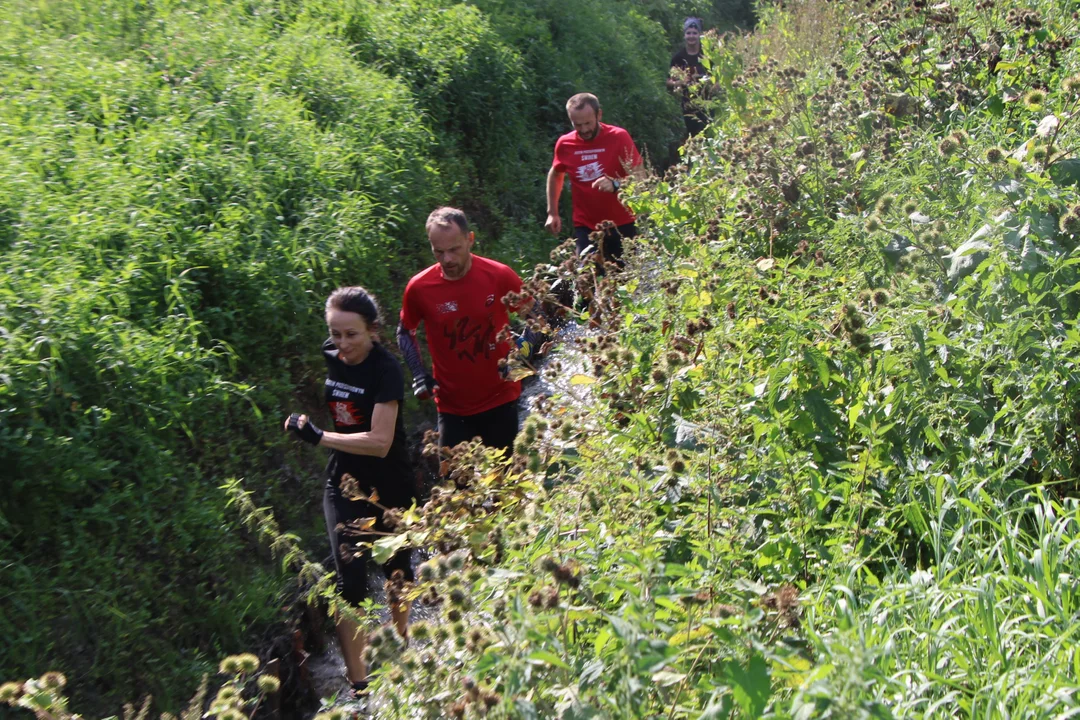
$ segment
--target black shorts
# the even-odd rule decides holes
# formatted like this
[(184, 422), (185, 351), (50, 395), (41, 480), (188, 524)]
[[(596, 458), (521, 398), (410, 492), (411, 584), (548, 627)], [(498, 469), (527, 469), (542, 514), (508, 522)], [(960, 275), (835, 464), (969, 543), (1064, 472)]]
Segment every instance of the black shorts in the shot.
[[(327, 482), (323, 502), (324, 515), (337, 577), (337, 587), (342, 596), (350, 603), (357, 604), (366, 599), (368, 582), (367, 565), (371, 557), (370, 550), (362, 551), (355, 545), (359, 542), (373, 542), (383, 536), (371, 534), (355, 534), (338, 529), (338, 525), (366, 517), (374, 517), (378, 519), (372, 529), (381, 532), (389, 531), (382, 520), (382, 511), (370, 503), (360, 500), (348, 500), (342, 496), (339, 489)], [(381, 569), (388, 580), (395, 570), (401, 570), (405, 580), (414, 581), (411, 549), (405, 549), (396, 553)]]
[(451, 447), (479, 436), (484, 446), (506, 449), (509, 453), (518, 432), (518, 404), (515, 400), (479, 413), (467, 416), (438, 413), (439, 445), (443, 447)]
[[(602, 240), (605, 260), (614, 262), (620, 260), (623, 253), (623, 238), (634, 238), (637, 233), (636, 224), (632, 222), (608, 230)], [(588, 237), (594, 231), (584, 226), (574, 226), (573, 233), (576, 243), (577, 254), (581, 256), (588, 248), (597, 244)]]

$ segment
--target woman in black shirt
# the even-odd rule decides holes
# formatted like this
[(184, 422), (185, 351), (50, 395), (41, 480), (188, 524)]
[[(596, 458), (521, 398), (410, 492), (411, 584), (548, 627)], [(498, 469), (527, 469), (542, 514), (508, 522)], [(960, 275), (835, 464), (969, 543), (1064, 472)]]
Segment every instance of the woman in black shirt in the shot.
[[(293, 413), (284, 426), (305, 442), (330, 448), (323, 508), (341, 594), (350, 603), (361, 603), (366, 596), (368, 552), (358, 549), (357, 542), (370, 542), (380, 537), (376, 533), (392, 532), (394, 523), (380, 508), (364, 499), (377, 492), (379, 505), (388, 508), (408, 508), (414, 500), (414, 487), (400, 407), (404, 396), (404, 376), (396, 359), (378, 342), (376, 334), (381, 326), (378, 308), (372, 296), (360, 286), (335, 289), (326, 302), (326, 321), (331, 336), (321, 347), (328, 368), (324, 394), (335, 431), (322, 431), (305, 415)], [(363, 659), (365, 640), (362, 629), (344, 616), (337, 618), (337, 631), (351, 684), (358, 690), (366, 688), (366, 668)], [(400, 570), (402, 580), (413, 581), (410, 550), (400, 551), (382, 567), (387, 579)], [(391, 605), (392, 618), (401, 636), (407, 636), (408, 604)]]
[(684, 120), (689, 137), (694, 137), (702, 131), (709, 121), (708, 116), (691, 95), (690, 88), (708, 75), (701, 61), (701, 47), (700, 38), (702, 30), (702, 21), (695, 17), (687, 17), (683, 23), (685, 46), (676, 53), (671, 60), (669, 76), (667, 82), (668, 89), (680, 93)]

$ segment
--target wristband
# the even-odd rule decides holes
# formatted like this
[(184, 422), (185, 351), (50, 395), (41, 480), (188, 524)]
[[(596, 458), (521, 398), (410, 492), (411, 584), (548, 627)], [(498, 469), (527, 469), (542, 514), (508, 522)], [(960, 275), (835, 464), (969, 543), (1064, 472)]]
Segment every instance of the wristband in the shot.
[(414, 377), (412, 388), (415, 397), (421, 400), (426, 400), (431, 398), (436, 383), (432, 377), (426, 374)]
[(621, 185), (617, 179), (613, 178), (611, 178), (611, 179), (613, 186), (613, 192), (618, 192), (621, 186)]
[(288, 429), (293, 432), (296, 437), (301, 440), (312, 445), (319, 445), (324, 434), (309, 418), (302, 428), (299, 425), (300, 414), (294, 413), (290, 415), (288, 423)]

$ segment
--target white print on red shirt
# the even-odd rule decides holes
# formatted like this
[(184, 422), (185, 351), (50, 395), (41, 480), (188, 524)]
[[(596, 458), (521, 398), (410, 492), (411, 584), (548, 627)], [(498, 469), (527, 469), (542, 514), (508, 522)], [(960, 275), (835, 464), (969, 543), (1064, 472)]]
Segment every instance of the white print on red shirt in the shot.
[(449, 302), (440, 303), (436, 305), (436, 309), (440, 314), (444, 314), (458, 311), (458, 305), (456, 301), (447, 301)]
[(579, 167), (576, 171), (577, 179), (581, 182), (590, 182), (605, 176), (601, 163), (597, 161)]
[(342, 426), (358, 425), (361, 424), (361, 420), (357, 418), (358, 414), (351, 402), (331, 402), (330, 407), (333, 414), (335, 425)]

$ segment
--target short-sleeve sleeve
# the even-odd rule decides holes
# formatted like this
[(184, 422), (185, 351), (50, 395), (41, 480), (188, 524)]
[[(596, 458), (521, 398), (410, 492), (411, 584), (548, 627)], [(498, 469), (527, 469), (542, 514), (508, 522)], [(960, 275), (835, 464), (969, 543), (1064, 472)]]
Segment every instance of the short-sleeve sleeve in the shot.
[(417, 306), (416, 294), (413, 283), (411, 280), (407, 285), (404, 294), (399, 318), (402, 325), (407, 330), (411, 331), (416, 329), (419, 325), (422, 318), (422, 314)]
[(390, 353), (384, 350), (380, 355), (380, 362), (378, 368), (379, 376), (376, 390), (372, 399), (375, 404), (395, 401), (402, 402), (404, 397), (404, 376), (399, 363)]
[[(505, 297), (510, 293), (522, 293), (522, 283), (521, 279), (514, 270), (507, 266), (501, 265), (498, 269), (498, 285), (501, 297)], [(507, 305), (507, 309), (511, 312), (516, 312), (520, 309), (521, 303), (514, 305)]]
[(557, 172), (565, 173), (567, 169), (566, 165), (560, 160), (560, 150), (562, 143), (561, 137), (556, 143), (553, 157), (552, 168)]

